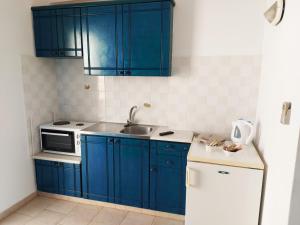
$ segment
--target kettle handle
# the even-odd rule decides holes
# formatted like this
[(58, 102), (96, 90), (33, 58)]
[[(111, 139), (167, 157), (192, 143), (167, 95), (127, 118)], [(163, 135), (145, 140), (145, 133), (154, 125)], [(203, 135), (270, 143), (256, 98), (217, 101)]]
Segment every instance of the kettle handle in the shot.
[(242, 122), (246, 125), (250, 127), (251, 131), (250, 130), (250, 134), (246, 141), (246, 145), (247, 145), (251, 142), (254, 137), (255, 133), (254, 125), (250, 122), (249, 121), (241, 120), (241, 122)]

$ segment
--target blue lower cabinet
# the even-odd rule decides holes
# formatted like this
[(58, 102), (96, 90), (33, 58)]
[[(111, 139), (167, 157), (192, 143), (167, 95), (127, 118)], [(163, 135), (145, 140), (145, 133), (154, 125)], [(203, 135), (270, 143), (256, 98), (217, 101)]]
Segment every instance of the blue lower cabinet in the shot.
[(71, 196), (81, 197), (81, 170), (80, 165), (66, 163), (56, 162), (41, 160), (35, 160), (36, 174), (37, 188), (39, 191), (51, 193), (60, 194)]
[(83, 197), (89, 199), (97, 200), (107, 202), (114, 202), (113, 175), (113, 139), (104, 137), (92, 136), (83, 136), (81, 140), (82, 142), (82, 185)]
[(149, 141), (145, 140), (139, 140), (131, 139), (122, 138), (118, 139), (115, 139), (114, 154), (115, 182), (115, 203), (138, 207), (145, 208), (149, 208), (149, 159), (150, 145)]
[(58, 166), (57, 162), (46, 161), (40, 160), (35, 160), (36, 177), (37, 189), (40, 191), (45, 192), (58, 194), (59, 192), (59, 183), (58, 170)]
[(150, 209), (179, 214), (185, 214), (185, 171), (186, 167), (187, 155), (189, 148), (189, 144), (185, 144), (168, 142), (153, 141), (151, 142), (150, 165)]
[(59, 173), (59, 193), (65, 195), (72, 196), (81, 197), (81, 172), (80, 165), (71, 164), (67, 163), (59, 163), (59, 169), (58, 167)]

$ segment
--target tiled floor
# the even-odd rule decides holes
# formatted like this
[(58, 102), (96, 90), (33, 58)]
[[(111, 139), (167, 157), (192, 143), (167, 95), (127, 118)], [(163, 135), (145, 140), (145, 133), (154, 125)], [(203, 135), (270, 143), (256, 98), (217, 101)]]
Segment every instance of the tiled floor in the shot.
[(0, 225), (184, 225), (184, 222), (156, 217), (138, 213), (118, 209), (96, 206), (81, 204), (65, 201), (41, 197), (37, 197), (26, 205), (13, 214), (2, 221), (0, 221)]

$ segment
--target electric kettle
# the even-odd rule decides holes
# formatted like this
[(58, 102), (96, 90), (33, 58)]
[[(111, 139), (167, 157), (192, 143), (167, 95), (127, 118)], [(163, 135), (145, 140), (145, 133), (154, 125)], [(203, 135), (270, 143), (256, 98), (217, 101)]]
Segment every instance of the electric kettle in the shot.
[(255, 133), (254, 124), (253, 126), (252, 122), (241, 119), (238, 120), (233, 122), (232, 124), (233, 130), (232, 128), (231, 139), (234, 143), (237, 143), (247, 145), (251, 143), (254, 137)]

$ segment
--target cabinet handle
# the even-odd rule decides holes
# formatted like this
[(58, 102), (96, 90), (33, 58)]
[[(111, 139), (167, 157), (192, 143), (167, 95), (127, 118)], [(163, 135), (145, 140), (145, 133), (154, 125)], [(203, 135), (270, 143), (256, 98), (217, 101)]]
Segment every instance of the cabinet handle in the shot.
[(173, 162), (170, 160), (166, 160), (166, 164), (169, 165), (173, 165)]
[(190, 168), (187, 167), (186, 170), (186, 186), (187, 188), (191, 187), (190, 180)]
[(229, 175), (230, 173), (226, 171), (218, 171), (219, 174), (225, 175)]
[(119, 71), (120, 76), (121, 75), (124, 75), (124, 71)]
[(166, 145), (166, 149), (171, 150), (175, 149), (174, 148), (174, 146), (172, 145)]
[(112, 144), (114, 141), (113, 139), (109, 139), (109, 141), (108, 142)]
[(127, 70), (126, 73), (126, 75), (131, 75), (131, 71)]
[(150, 168), (150, 172), (156, 172), (156, 168), (152, 167)]

